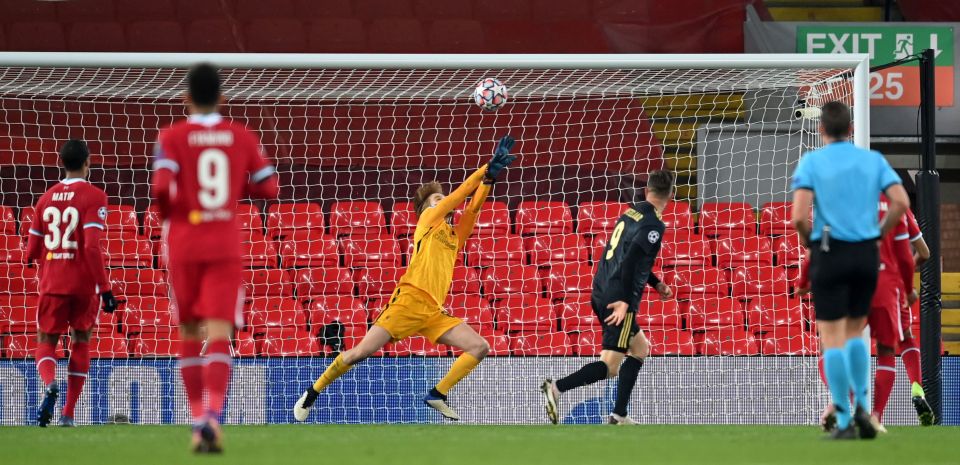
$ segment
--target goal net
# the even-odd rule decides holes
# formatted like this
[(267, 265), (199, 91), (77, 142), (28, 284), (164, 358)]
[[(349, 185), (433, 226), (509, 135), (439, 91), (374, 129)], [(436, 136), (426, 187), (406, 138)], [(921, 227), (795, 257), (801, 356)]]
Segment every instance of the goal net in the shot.
[[(76, 415), (77, 422), (187, 423), (188, 411), (175, 359), (179, 341), (171, 316), (159, 222), (149, 198), (151, 153), (159, 129), (185, 116), (184, 79), (189, 63), (209, 59), (222, 66), (224, 113), (256, 130), (280, 174), (280, 202), (243, 202), (238, 211), (245, 234), (245, 326), (234, 334), (235, 368), (225, 418), (230, 423), (289, 423), (294, 400), (339, 352), (356, 344), (379, 312), (409, 258), (415, 218), (409, 202), (418, 185), (437, 179), (449, 192), (489, 158), (500, 135), (514, 135), (519, 158), (496, 185), (458, 262), (446, 309), (479, 331), (491, 345), (490, 356), (451, 392), (451, 403), (469, 423), (544, 423), (538, 387), (543, 378), (563, 376), (599, 354), (599, 326), (589, 304), (593, 270), (617, 216), (639, 197), (649, 171), (664, 168), (678, 172), (678, 197), (662, 215), (668, 226), (656, 271), (675, 291), (677, 299), (661, 302), (647, 291), (637, 317), (653, 345), (631, 402), (630, 415), (643, 423), (814, 423), (826, 399), (817, 377), (816, 346), (809, 305), (794, 289), (801, 251), (788, 222), (789, 175), (803, 153), (822, 144), (816, 133), (817, 107), (832, 99), (854, 105), (858, 142), (866, 141), (865, 102), (857, 97), (860, 57), (765, 56), (707, 57), (575, 57), (548, 63), (542, 57), (442, 57), (364, 57), (353, 62), (332, 56), (161, 56), (154, 65), (130, 67), (150, 56), (0, 54), (0, 179), (2, 243), (0, 270), (0, 425), (32, 422), (41, 389), (32, 359), (36, 338), (36, 268), (23, 259), (24, 242), (36, 199), (61, 178), (56, 152), (66, 138), (85, 138), (93, 153), (91, 181), (111, 198), (104, 247), (114, 291), (127, 303), (113, 315), (101, 314), (92, 345), (94, 359)], [(458, 350), (415, 337), (389, 345), (322, 393), (310, 422), (438, 422), (440, 418), (419, 400), (447, 370)], [(616, 382), (603, 382), (564, 395), (561, 414), (567, 423), (597, 423), (611, 410)], [(483, 112), (470, 96), (479, 79), (495, 76), (509, 88), (509, 102), (496, 112)], [(886, 422), (906, 422), (910, 407), (894, 398)], [(64, 390), (69, 346), (65, 336), (58, 373)]]

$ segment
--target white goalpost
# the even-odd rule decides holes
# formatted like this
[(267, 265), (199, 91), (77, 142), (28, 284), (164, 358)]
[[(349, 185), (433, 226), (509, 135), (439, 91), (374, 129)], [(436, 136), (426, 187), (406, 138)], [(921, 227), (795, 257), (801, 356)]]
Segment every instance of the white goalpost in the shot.
[[(59, 178), (56, 151), (67, 138), (85, 138), (93, 153), (91, 181), (107, 191), (111, 205), (104, 247), (115, 293), (127, 302), (116, 314), (100, 316), (91, 371), (75, 417), (79, 424), (99, 424), (125, 417), (136, 423), (184, 423), (189, 421), (176, 361), (177, 333), (171, 321), (158, 221), (149, 199), (150, 163), (158, 130), (185, 116), (184, 81), (188, 67), (204, 60), (220, 67), (226, 101), (221, 113), (256, 130), (280, 177), (280, 201), (242, 203), (238, 215), (245, 230), (246, 325), (234, 334), (235, 369), (225, 417), (228, 423), (288, 423), (293, 402), (338, 352), (355, 344), (375, 318), (407, 261), (415, 218), (408, 204), (418, 185), (437, 179), (449, 192), (491, 156), (497, 138), (508, 133), (517, 139), (518, 160), (497, 183), (459, 260), (446, 309), (477, 329), (492, 345), (491, 355), (450, 393), (450, 402), (468, 423), (546, 423), (538, 388), (542, 378), (562, 376), (599, 353), (599, 327), (589, 308), (592, 273), (616, 216), (641, 193), (648, 172), (666, 168), (678, 173), (678, 198), (663, 216), (669, 227), (655, 272), (674, 288), (677, 300), (659, 303), (648, 291), (637, 314), (654, 350), (642, 369), (629, 414), (642, 423), (813, 424), (827, 398), (817, 378), (815, 330), (808, 300), (798, 295), (794, 284), (802, 253), (788, 225), (789, 175), (804, 152), (820, 146), (816, 117), (821, 104), (837, 99), (853, 107), (855, 144), (869, 147), (868, 57), (864, 55), (356, 55), (120, 53), (3, 53), (0, 63), (0, 282), (0, 425), (32, 423), (40, 389), (32, 359), (35, 336), (36, 269), (23, 260), (22, 250), (34, 203)], [(457, 353), (417, 337), (393, 344), (340, 379), (319, 397), (310, 421), (341, 423), (440, 422), (440, 417), (420, 404), (420, 397), (443, 375)], [(564, 395), (561, 415), (570, 423), (597, 423), (611, 408), (617, 383), (603, 382)], [(478, 81), (491, 76), (507, 85), (510, 100), (496, 112), (484, 112), (470, 97)], [(884, 419), (891, 424), (913, 421), (909, 400), (893, 398)]]

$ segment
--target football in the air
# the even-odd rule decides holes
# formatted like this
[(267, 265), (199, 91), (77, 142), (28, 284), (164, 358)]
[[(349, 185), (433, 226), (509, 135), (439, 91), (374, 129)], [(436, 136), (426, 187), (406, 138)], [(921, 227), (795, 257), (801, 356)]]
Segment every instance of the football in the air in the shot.
[(476, 104), (487, 111), (496, 111), (507, 102), (507, 87), (501, 82), (494, 78), (485, 78), (479, 82), (474, 92), (474, 99)]

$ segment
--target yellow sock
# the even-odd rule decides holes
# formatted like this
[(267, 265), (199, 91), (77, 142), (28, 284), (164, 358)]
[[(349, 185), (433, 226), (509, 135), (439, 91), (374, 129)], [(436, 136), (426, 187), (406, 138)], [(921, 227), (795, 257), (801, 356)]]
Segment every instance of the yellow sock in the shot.
[(450, 389), (454, 386), (470, 373), (475, 367), (479, 365), (480, 360), (470, 354), (465, 352), (457, 358), (444, 378), (439, 381), (435, 387), (437, 391), (446, 396)]
[(313, 385), (313, 389), (317, 392), (321, 391), (331, 384), (334, 381), (350, 370), (353, 367), (344, 363), (341, 355), (338, 355), (333, 362), (329, 365), (325, 371), (317, 380)]

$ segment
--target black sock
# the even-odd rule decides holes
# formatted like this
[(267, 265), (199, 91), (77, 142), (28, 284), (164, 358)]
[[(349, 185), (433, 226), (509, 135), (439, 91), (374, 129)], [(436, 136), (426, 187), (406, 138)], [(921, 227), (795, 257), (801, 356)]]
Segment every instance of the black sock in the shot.
[(556, 386), (560, 392), (565, 392), (570, 390), (576, 388), (592, 384), (602, 380), (606, 378), (608, 373), (607, 365), (602, 361), (597, 361), (586, 365), (577, 371), (563, 378), (556, 381)]
[(434, 387), (435, 388), (431, 388), (430, 393), (431, 396), (440, 398), (441, 399), (445, 402), (447, 401), (447, 396), (443, 394), (442, 394)]
[(643, 360), (635, 358), (631, 356), (627, 356), (620, 369), (618, 380), (618, 386), (615, 406), (613, 413), (620, 416), (627, 416), (627, 407), (640, 370), (643, 365)]

